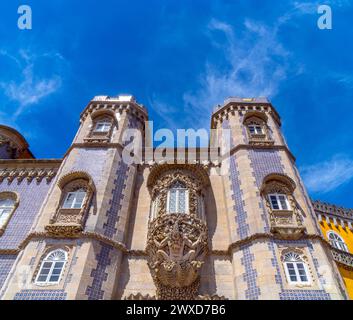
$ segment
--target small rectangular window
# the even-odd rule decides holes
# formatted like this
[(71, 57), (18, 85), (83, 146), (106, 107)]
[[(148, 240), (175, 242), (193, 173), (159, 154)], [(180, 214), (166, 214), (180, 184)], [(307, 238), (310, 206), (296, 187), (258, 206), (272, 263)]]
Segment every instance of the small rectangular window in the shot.
[(107, 121), (98, 121), (95, 127), (95, 132), (107, 132), (109, 131), (111, 126), (111, 122)]
[(270, 194), (269, 197), (270, 203), (273, 210), (290, 210), (290, 208), (287, 197), (285, 194)]

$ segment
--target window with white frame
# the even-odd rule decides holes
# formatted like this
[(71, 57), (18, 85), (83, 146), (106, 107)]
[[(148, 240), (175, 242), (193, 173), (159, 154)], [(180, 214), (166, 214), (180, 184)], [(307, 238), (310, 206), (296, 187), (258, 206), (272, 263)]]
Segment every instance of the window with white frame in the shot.
[(110, 120), (104, 119), (106, 120), (98, 120), (96, 123), (94, 130), (94, 132), (103, 133), (109, 132), (110, 129), (112, 124)]
[(268, 195), (272, 210), (291, 210), (287, 195), (278, 193), (273, 193), (275, 194), (270, 194)]
[(51, 251), (43, 260), (37, 276), (35, 282), (38, 284), (55, 284), (59, 283), (61, 277), (64, 269), (64, 267), (67, 261), (67, 252), (61, 249), (56, 249), (58, 250)]
[(346, 244), (342, 238), (336, 233), (332, 231), (329, 231), (327, 234), (329, 240), (332, 246), (338, 249), (343, 251), (348, 252), (348, 249)]
[(181, 183), (177, 182), (172, 185), (168, 192), (167, 203), (167, 212), (170, 213), (187, 213), (188, 211), (188, 191), (186, 187)]
[(8, 198), (6, 199), (1, 199), (0, 202), (0, 229), (5, 226), (14, 208), (15, 202), (13, 199)]
[(284, 259), (283, 260), (286, 276), (289, 283), (294, 284), (306, 284), (310, 283), (309, 276), (306, 264), (302, 259), (299, 254), (298, 254), (294, 252), (289, 252), (284, 255)]
[(86, 191), (82, 188), (75, 191), (69, 192), (67, 193), (62, 207), (65, 209), (81, 209), (83, 205), (86, 195)]
[(263, 129), (261, 125), (254, 123), (252, 123), (248, 125), (249, 131), (251, 135), (260, 135), (264, 134)]

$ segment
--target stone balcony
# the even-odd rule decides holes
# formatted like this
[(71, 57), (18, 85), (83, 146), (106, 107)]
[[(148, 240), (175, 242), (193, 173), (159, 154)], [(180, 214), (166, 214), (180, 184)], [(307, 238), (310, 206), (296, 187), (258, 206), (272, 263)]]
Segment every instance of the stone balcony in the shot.
[(334, 260), (339, 263), (349, 267), (352, 268), (353, 268), (353, 254), (352, 254), (342, 251), (334, 249), (333, 248), (332, 252)]

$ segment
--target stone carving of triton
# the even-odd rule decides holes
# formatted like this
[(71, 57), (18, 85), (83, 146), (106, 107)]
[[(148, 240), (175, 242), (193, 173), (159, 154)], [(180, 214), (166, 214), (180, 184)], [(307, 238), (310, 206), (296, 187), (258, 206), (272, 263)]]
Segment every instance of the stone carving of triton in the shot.
[(207, 253), (207, 230), (206, 223), (194, 216), (185, 214), (167, 214), (158, 217), (151, 222), (148, 237), (147, 251), (149, 258), (149, 266), (151, 270), (154, 281), (157, 287), (157, 299), (170, 299), (187, 300), (196, 298), (199, 284), (199, 273), (204, 261), (205, 254)]

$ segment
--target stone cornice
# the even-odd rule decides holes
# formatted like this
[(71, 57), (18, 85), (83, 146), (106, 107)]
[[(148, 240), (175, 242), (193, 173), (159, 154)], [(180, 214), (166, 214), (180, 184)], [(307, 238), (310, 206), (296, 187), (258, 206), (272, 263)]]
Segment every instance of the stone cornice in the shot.
[[(23, 240), (17, 248), (5, 249), (0, 249), (0, 255), (15, 255), (25, 248), (29, 242), (33, 240), (54, 239), (66, 239), (70, 240), (89, 239), (102, 242), (130, 256), (140, 256), (147, 257), (147, 254), (145, 250), (140, 250), (128, 249), (125, 244), (107, 237), (99, 233), (93, 232), (81, 232), (75, 238), (54, 237), (46, 232), (32, 232)], [(209, 248), (208, 252), (210, 255), (225, 256), (231, 259), (233, 250), (236, 250), (243, 246), (259, 240), (275, 240), (279, 241), (283, 240), (270, 233), (258, 233), (234, 242), (229, 245), (227, 249), (220, 250)], [(345, 261), (353, 262), (353, 254), (342, 251), (334, 247), (324, 238), (318, 234), (303, 234), (300, 239), (292, 240), (284, 240), (287, 242), (291, 241), (294, 243), (301, 240), (315, 240), (319, 241), (327, 248), (331, 251), (336, 261), (342, 266), (349, 269), (353, 267)], [(344, 254), (344, 260), (342, 257)]]
[(266, 144), (262, 145), (259, 144), (257, 145), (239, 144), (231, 149), (229, 153), (231, 155), (239, 151), (240, 150), (252, 150), (261, 149), (278, 150), (282, 150), (286, 152), (293, 162), (297, 161), (296, 160), (296, 159), (287, 146), (283, 145), (270, 145)]
[(73, 143), (64, 154), (64, 159), (70, 152), (70, 151), (74, 149), (75, 148), (116, 148), (122, 150), (124, 147), (119, 143), (101, 142), (85, 142), (83, 143)]

